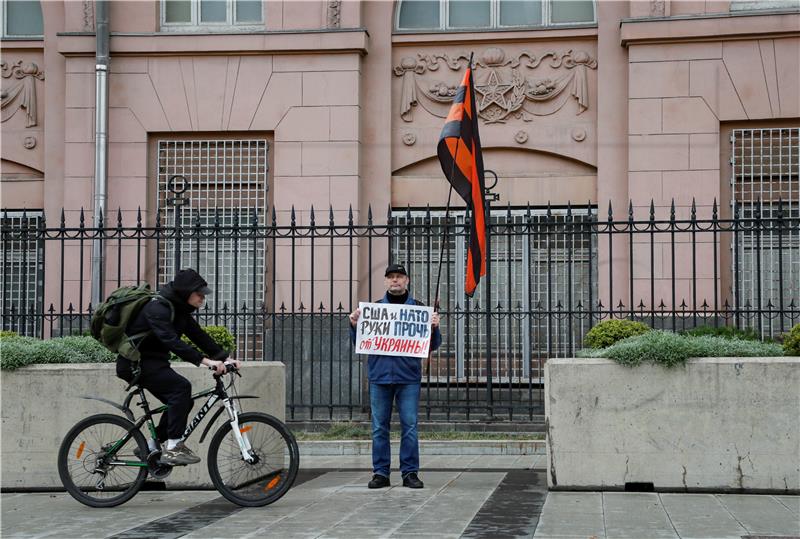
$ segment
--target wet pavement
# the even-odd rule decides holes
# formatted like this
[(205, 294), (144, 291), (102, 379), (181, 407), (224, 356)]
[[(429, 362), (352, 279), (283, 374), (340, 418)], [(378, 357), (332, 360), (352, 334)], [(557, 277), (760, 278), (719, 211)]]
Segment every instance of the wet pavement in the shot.
[(547, 492), (542, 455), (441, 455), (422, 458), (424, 490), (402, 488), (399, 473), (393, 471), (391, 488), (370, 490), (365, 487), (371, 476), (368, 456), (304, 457), (298, 480), (288, 494), (276, 503), (262, 508), (240, 508), (226, 501), (213, 491), (143, 491), (126, 504), (112, 509), (94, 509), (83, 506), (64, 493), (5, 493), (1, 495), (2, 538), (52, 537), (57, 538), (252, 538), (261, 537), (290, 538), (495, 538), (534, 537), (542, 539), (594, 538), (598, 539), (697, 538), (714, 539), (752, 537), (800, 537), (800, 497), (773, 495), (564, 492)]

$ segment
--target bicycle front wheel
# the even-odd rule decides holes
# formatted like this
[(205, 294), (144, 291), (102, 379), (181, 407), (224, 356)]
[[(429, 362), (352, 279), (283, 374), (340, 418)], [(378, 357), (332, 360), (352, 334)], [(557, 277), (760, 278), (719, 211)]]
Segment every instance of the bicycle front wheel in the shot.
[(68, 432), (61, 445), (58, 456), (58, 469), (61, 480), (67, 491), (78, 501), (92, 507), (112, 507), (126, 502), (140, 490), (147, 476), (148, 470), (147, 466), (127, 465), (121, 462), (141, 462), (134, 452), (137, 448), (140, 455), (147, 455), (147, 442), (139, 430), (133, 430), (132, 437), (120, 445), (129, 431), (135, 428), (134, 424), (122, 417), (109, 414), (99, 414), (87, 418), (79, 422)]
[(249, 507), (257, 507), (270, 504), (281, 498), (291, 487), (296, 477), (299, 466), (299, 451), (294, 436), (282, 422), (276, 418), (262, 413), (244, 413), (239, 416), (239, 427), (241, 434), (245, 437), (251, 448), (251, 463), (244, 459), (238, 442), (232, 432), (230, 423), (225, 423), (215, 434), (210, 443), (208, 457), (209, 474), (217, 490), (228, 500), (239, 505)]

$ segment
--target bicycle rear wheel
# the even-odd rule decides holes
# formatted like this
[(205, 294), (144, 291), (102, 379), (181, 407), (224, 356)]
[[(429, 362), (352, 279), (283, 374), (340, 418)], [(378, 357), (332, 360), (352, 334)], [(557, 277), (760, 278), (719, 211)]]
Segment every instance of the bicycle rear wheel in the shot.
[(281, 498), (291, 487), (296, 477), (299, 466), (299, 451), (294, 436), (280, 420), (269, 415), (261, 413), (244, 413), (239, 416), (239, 430), (249, 441), (254, 459), (254, 463), (248, 463), (243, 457), (238, 443), (231, 431), (231, 423), (226, 423), (218, 429), (210, 443), (208, 457), (209, 474), (217, 490), (228, 500), (239, 505), (249, 507), (257, 507), (270, 504)]
[(120, 461), (141, 461), (133, 452), (138, 448), (140, 455), (147, 455), (147, 442), (139, 430), (133, 430), (131, 438), (118, 448), (113, 457), (109, 457), (108, 453), (135, 425), (123, 417), (109, 414), (99, 414), (87, 418), (79, 422), (68, 432), (61, 445), (58, 456), (58, 470), (62, 483), (69, 493), (78, 501), (92, 507), (112, 507), (126, 502), (140, 490), (147, 476), (148, 470), (147, 466), (129, 466), (112, 463)]

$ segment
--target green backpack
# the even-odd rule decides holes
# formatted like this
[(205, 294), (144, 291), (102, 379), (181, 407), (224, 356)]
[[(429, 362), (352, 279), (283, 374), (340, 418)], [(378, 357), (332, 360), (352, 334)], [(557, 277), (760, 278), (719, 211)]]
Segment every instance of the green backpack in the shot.
[(150, 330), (132, 335), (126, 335), (126, 328), (135, 318), (144, 306), (151, 301), (162, 301), (170, 306), (170, 321), (174, 320), (174, 307), (170, 301), (151, 290), (149, 284), (144, 283), (138, 286), (128, 286), (119, 288), (112, 293), (105, 302), (98, 305), (92, 316), (91, 323), (91, 332), (93, 337), (104, 345), (109, 350), (133, 362), (139, 362), (141, 358), (138, 347), (141, 343), (151, 332)]

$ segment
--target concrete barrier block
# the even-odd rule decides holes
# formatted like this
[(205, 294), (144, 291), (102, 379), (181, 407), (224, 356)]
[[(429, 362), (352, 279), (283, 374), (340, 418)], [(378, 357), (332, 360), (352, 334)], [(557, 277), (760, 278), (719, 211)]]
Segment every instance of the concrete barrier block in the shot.
[(669, 370), (649, 363), (630, 369), (607, 359), (550, 359), (545, 366), (545, 406), (547, 433), (548, 484), (551, 489), (623, 489), (627, 483), (651, 483), (658, 490), (777, 491), (797, 493), (800, 486), (800, 360), (789, 357), (770, 358), (706, 358), (689, 360), (685, 366)]
[[(86, 395), (97, 396), (119, 403), (124, 400), (126, 384), (115, 376), (115, 364), (65, 364), (61, 365), (33, 365), (2, 374), (2, 470), (0, 474), (2, 489), (62, 488), (57, 469), (57, 453), (63, 437), (80, 420), (90, 415), (104, 413), (123, 415), (119, 410), (105, 403), (79, 398)], [(236, 386), (239, 394), (259, 395), (258, 399), (242, 400), (242, 410), (268, 413), (283, 420), (285, 415), (285, 384), (284, 365), (279, 362), (247, 362), (242, 370), (242, 377), (236, 379)], [(207, 465), (208, 443), (226, 414), (222, 414), (210, 431), (203, 444), (199, 444), (200, 437), (216, 408), (217, 404), (193, 433), (186, 444), (204, 460), (200, 464), (176, 468), (166, 480), (167, 488), (211, 487)], [(213, 379), (209, 370), (184, 363), (173, 364), (174, 369), (191, 381), (194, 393), (213, 386)], [(153, 409), (161, 404), (156, 398), (148, 394), (148, 402)], [(190, 419), (206, 400), (196, 400)], [(139, 409), (133, 400), (132, 409), (138, 418)]]

